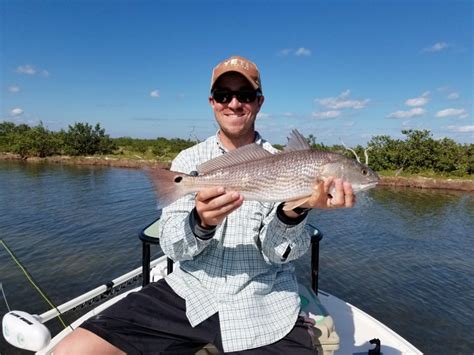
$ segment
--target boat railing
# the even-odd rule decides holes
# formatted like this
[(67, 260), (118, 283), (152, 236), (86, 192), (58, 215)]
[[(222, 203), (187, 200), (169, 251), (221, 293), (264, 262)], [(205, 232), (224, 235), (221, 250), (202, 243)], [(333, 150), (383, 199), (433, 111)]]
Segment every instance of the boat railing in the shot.
[[(114, 289), (119, 289), (120, 286), (128, 282), (132, 279), (141, 277), (142, 271), (143, 271), (142, 267), (139, 267), (114, 279), (83, 294), (41, 314), (39, 318), (42, 323), (54, 318), (61, 314), (87, 303), (98, 297), (102, 298), (110, 293), (114, 293)], [(153, 267), (159, 263), (159, 260), (152, 260), (149, 265)]]

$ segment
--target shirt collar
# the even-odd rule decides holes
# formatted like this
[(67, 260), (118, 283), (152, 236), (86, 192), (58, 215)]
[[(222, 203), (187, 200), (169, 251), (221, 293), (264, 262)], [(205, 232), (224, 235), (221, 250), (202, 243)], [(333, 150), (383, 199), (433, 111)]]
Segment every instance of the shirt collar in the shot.
[[(216, 133), (215, 138), (216, 136), (216, 143), (219, 149), (222, 153), (228, 152), (228, 149), (224, 147), (224, 146), (221, 141), (219, 136), (220, 128)], [(262, 137), (260, 135), (257, 131), (255, 131), (255, 135), (253, 143), (255, 143), (259, 145), (262, 145), (263, 143)]]

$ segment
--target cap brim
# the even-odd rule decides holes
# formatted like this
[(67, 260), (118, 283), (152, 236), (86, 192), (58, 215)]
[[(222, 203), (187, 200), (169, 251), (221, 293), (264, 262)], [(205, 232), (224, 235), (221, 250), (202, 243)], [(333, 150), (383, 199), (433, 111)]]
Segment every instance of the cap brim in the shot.
[(215, 78), (213, 83), (211, 87), (211, 91), (213, 89), (216, 83), (222, 75), (223, 75), (227, 73), (234, 72), (239, 74), (246, 78), (247, 80), (254, 89), (257, 90), (261, 87), (260, 86), (256, 84), (248, 74), (242, 72), (237, 70), (231, 69), (232, 70), (228, 70), (224, 71), (221, 73), (216, 77)]

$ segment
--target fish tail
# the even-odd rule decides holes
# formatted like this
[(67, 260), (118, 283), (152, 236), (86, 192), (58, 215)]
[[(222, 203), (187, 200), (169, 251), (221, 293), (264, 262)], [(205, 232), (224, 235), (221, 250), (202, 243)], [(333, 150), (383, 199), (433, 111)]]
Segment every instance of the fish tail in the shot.
[(177, 200), (188, 193), (188, 192), (183, 183), (183, 179), (188, 176), (187, 174), (175, 172), (163, 169), (157, 168), (149, 168), (147, 170), (148, 174), (154, 185), (157, 197), (159, 209), (164, 207)]

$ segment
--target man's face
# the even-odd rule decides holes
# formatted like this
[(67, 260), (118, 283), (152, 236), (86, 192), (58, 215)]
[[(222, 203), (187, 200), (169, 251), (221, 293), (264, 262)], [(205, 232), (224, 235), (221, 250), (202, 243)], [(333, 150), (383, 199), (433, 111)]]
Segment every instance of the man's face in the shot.
[[(254, 125), (256, 117), (264, 101), (264, 96), (259, 96), (251, 102), (240, 102), (235, 95), (228, 102), (220, 103), (210, 97), (209, 101), (212, 107), (217, 121), (221, 130), (221, 135), (230, 140), (240, 140), (248, 138), (253, 140), (255, 130)], [(238, 73), (231, 72), (223, 75), (218, 79), (214, 86), (214, 90), (224, 90), (236, 92), (242, 90), (249, 91), (254, 91), (247, 79)]]

